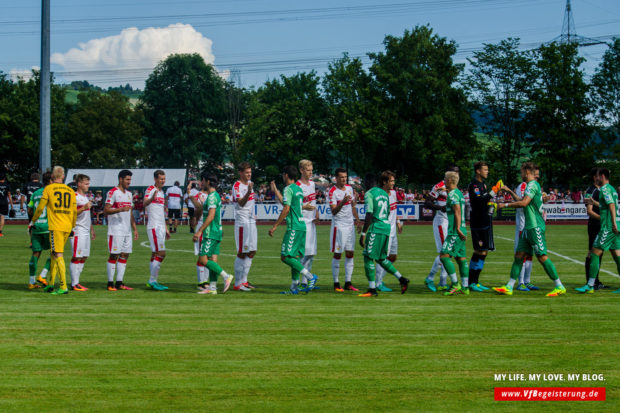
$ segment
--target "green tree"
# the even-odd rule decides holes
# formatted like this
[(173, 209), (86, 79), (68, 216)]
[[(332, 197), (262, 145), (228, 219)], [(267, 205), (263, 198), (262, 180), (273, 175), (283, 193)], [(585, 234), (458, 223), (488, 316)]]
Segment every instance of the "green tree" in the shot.
[(372, 61), (371, 72), (374, 76), (380, 95), (381, 117), (384, 121), (384, 130), (380, 132), (383, 144), (375, 159), (374, 167), (381, 169), (392, 168), (400, 175), (408, 175), (412, 182), (433, 182), (442, 175), (447, 165), (454, 163), (464, 166), (471, 160), (477, 145), (473, 132), (473, 121), (468, 110), (468, 104), (463, 90), (455, 86), (464, 66), (454, 64), (453, 57), (457, 49), (456, 44), (436, 35), (428, 26), (417, 26), (411, 31), (406, 30), (402, 37), (387, 36), (384, 41), (385, 52), (368, 54)]
[(534, 76), (533, 70), (534, 62), (529, 52), (519, 51), (519, 39), (508, 38), (496, 44), (485, 44), (483, 50), (474, 53), (472, 58), (468, 60), (471, 67), (463, 82), (469, 94), (470, 101), (480, 117), (480, 127), (489, 143), (486, 155), (494, 170), (493, 174), (504, 178), (508, 184), (515, 184), (520, 161), (527, 152), (526, 136), (528, 131), (528, 123), (525, 118), (529, 105), (528, 92)]
[(371, 170), (378, 150), (382, 145), (382, 139), (377, 130), (382, 124), (379, 119), (378, 94), (373, 85), (372, 76), (364, 70), (362, 61), (358, 58), (351, 59), (347, 53), (343, 57), (329, 64), (328, 70), (323, 79), (323, 88), (329, 116), (330, 141), (334, 147), (336, 161), (362, 175)]
[[(27, 181), (31, 172), (39, 170), (39, 101), (40, 79), (38, 71), (33, 71), (33, 76), (27, 80), (19, 80), (14, 82), (7, 78), (6, 74), (0, 73), (0, 167), (9, 174), (10, 179), (14, 181)], [(58, 141), (64, 135), (66, 128), (66, 115), (65, 90), (52, 82), (51, 89), (51, 124), (52, 146), (52, 161), (56, 163), (55, 151), (58, 147)]]
[(147, 80), (140, 106), (143, 110), (145, 122), (146, 147), (149, 152), (149, 165), (159, 167), (198, 167), (200, 163), (213, 166), (222, 162), (226, 157), (226, 146), (225, 135), (227, 131), (227, 105), (224, 81), (212, 66), (206, 64), (199, 54), (175, 54), (158, 64)]
[(66, 134), (56, 140), (54, 155), (55, 162), (59, 163), (66, 167), (95, 168), (130, 168), (140, 166), (146, 157), (142, 139), (141, 113), (133, 111), (128, 98), (115, 91), (105, 93), (92, 89), (78, 95), (78, 101), (68, 117)]
[(612, 157), (617, 160), (620, 159), (620, 39), (616, 38), (608, 49), (604, 54), (602, 60), (593, 77), (591, 82), (593, 100), (596, 105), (597, 112), (597, 118), (599, 122), (599, 134), (603, 140), (599, 157)]
[(294, 164), (304, 158), (312, 160), (317, 171), (325, 171), (329, 166), (329, 146), (326, 122), (327, 114), (327, 106), (319, 90), (319, 79), (313, 71), (309, 73), (299, 73), (290, 77), (282, 76), (278, 79), (267, 82), (254, 93), (248, 109), (247, 127), (243, 131), (244, 149), (259, 168), (265, 172), (268, 179), (272, 179), (285, 165)]
[(576, 44), (553, 44), (543, 45), (536, 51), (536, 81), (530, 91), (530, 97), (532, 108), (528, 115), (530, 126), (530, 133), (528, 139), (545, 179), (547, 185), (569, 185), (580, 183), (593, 164), (593, 130), (588, 121), (591, 111), (591, 105), (588, 99), (588, 86), (584, 80), (584, 75), (579, 66), (586, 60), (578, 55), (578, 48)]

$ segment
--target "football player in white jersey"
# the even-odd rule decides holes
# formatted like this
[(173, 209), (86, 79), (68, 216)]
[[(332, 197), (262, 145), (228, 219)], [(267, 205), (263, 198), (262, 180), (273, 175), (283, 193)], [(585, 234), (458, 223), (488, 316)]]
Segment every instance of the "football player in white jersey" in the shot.
[(313, 165), (311, 161), (307, 160), (301, 160), (298, 165), (301, 177), (296, 183), (303, 190), (303, 215), (306, 226), (306, 235), (305, 254), (301, 261), (302, 265), (309, 271), (312, 272), (313, 259), (317, 252), (317, 239), (316, 224), (319, 220), (319, 213), (316, 204), (316, 194), (315, 183), (311, 180), (313, 175)]
[(177, 233), (177, 227), (182, 215), (182, 210), (183, 192), (180, 187), (179, 181), (175, 181), (173, 186), (167, 189), (165, 196), (166, 201), (168, 209), (168, 224), (170, 233)]
[[(389, 220), (391, 229), (388, 241), (388, 254), (387, 259), (393, 263), (396, 261), (398, 252), (398, 241), (397, 234), (402, 234), (403, 226), (397, 215), (397, 195), (394, 189), (395, 181), (395, 174), (389, 170), (384, 172), (389, 176), (389, 180), (385, 184), (384, 190), (388, 193), (389, 197), (390, 207)], [(380, 266), (376, 266), (376, 290), (384, 292), (391, 292), (392, 290), (383, 284), (383, 278), (386, 272), (384, 268)]]
[(235, 275), (235, 280), (234, 291), (251, 291), (254, 287), (247, 279), (252, 263), (257, 250), (257, 233), (255, 213), (255, 194), (253, 189), (252, 174), (252, 166), (247, 162), (243, 162), (238, 165), (239, 180), (234, 183), (232, 190), (232, 199), (234, 203), (234, 212), (235, 222), (234, 227), (237, 256), (234, 263)]
[[(193, 196), (189, 196), (188, 200), (194, 207), (195, 218), (197, 216), (198, 221), (193, 229), (193, 232), (201, 227), (203, 223), (203, 206), (209, 194), (207, 187), (203, 187)], [(198, 287), (201, 290), (209, 288), (209, 270), (200, 261), (199, 257), (200, 249), (200, 245), (202, 242), (202, 234), (200, 234), (198, 240), (194, 242), (194, 253), (198, 258), (196, 263)], [(195, 181), (189, 183), (186, 192), (188, 196), (196, 185), (200, 187), (202, 183)]]
[(166, 255), (165, 246), (165, 242), (170, 236), (169, 230), (166, 228), (165, 209), (165, 195), (163, 188), (166, 179), (165, 172), (157, 169), (154, 173), (154, 184), (148, 187), (145, 192), (144, 199), (145, 212), (148, 218), (146, 228), (148, 237), (152, 252), (150, 263), (150, 276), (147, 287), (157, 291), (167, 290), (167, 287), (158, 283), (158, 278), (161, 265)]
[[(334, 290), (337, 292), (342, 292), (346, 290), (355, 291), (360, 291), (353, 286), (351, 281), (354, 267), (355, 228), (360, 227), (360, 223), (356, 207), (356, 196), (352, 187), (347, 184), (348, 178), (347, 171), (343, 168), (335, 169), (336, 183), (328, 193), (328, 201), (331, 209), (332, 217), (330, 236), (330, 249), (333, 254), (332, 265), (332, 272), (334, 283)], [(339, 280), (340, 262), (343, 251), (345, 254), (345, 285), (342, 289)]]
[(71, 290), (76, 291), (85, 291), (89, 289), (80, 284), (80, 275), (83, 270), (84, 264), (90, 254), (90, 241), (95, 239), (95, 231), (91, 224), (91, 217), (90, 210), (92, 205), (87, 196), (90, 184), (90, 178), (86, 175), (78, 174), (76, 178), (77, 188), (76, 194), (77, 212), (77, 217), (75, 226), (73, 230), (73, 236), (70, 241), (72, 248), (72, 257), (70, 266), (71, 284)]
[[(132, 214), (133, 200), (132, 194), (128, 189), (131, 184), (132, 176), (132, 172), (128, 170), (121, 170), (118, 175), (118, 186), (110, 190), (107, 194), (104, 210), (108, 223), (108, 240), (109, 258), (107, 263), (108, 291), (127, 290), (133, 290), (123, 283), (128, 258), (132, 250), (132, 230), (134, 240), (138, 240), (138, 231)], [(113, 282), (116, 271), (116, 283)]]
[[(429, 208), (435, 210), (435, 215), (433, 219), (433, 233), (435, 241), (437, 253), (438, 254), (434, 261), (430, 272), (425, 280), (425, 284), (429, 290), (434, 292), (438, 290), (448, 290), (447, 281), (448, 275), (440, 261), (439, 254), (448, 231), (448, 220), (446, 212), (447, 190), (443, 180), (433, 186), (425, 203), (425, 208)], [(434, 283), (435, 274), (440, 270), (440, 281), (438, 289)], [(459, 173), (459, 168), (456, 166), (451, 166), (447, 168), (446, 172), (455, 172)]]

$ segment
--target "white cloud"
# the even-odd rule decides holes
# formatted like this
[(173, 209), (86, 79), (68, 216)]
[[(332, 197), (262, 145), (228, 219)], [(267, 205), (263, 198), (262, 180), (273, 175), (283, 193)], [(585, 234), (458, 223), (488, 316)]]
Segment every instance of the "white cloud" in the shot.
[(91, 73), (65, 73), (61, 76), (67, 80), (86, 80), (96, 84), (106, 84), (115, 85), (127, 83), (143, 85), (143, 82), (156, 64), (171, 54), (180, 53), (197, 53), (201, 55), (207, 64), (212, 64), (215, 58), (212, 52), (212, 41), (204, 36), (190, 25), (178, 23), (162, 28), (151, 27), (140, 30), (134, 27), (122, 30), (120, 34), (112, 36), (90, 40), (85, 43), (79, 43), (78, 48), (73, 48), (65, 53), (54, 53), (51, 57), (51, 63), (61, 65), (66, 72), (76, 72), (99, 71)]
[(14, 68), (9, 71), (9, 78), (14, 82), (21, 80), (27, 81), (31, 79), (33, 76), (32, 70), (36, 70), (35, 71), (41, 70), (39, 66), (32, 66), (32, 68), (30, 69), (24, 69)]

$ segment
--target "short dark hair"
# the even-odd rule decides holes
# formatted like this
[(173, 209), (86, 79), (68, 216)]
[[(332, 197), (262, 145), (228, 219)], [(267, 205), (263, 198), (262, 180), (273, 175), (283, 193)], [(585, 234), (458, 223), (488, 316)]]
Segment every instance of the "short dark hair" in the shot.
[(388, 170), (381, 172), (380, 179), (381, 185), (385, 184), (385, 183), (389, 182), (390, 177), (396, 177), (395, 173), (389, 170)]
[(445, 172), (455, 172), (459, 173), (460, 172), (460, 168), (456, 165), (454, 164), (452, 164), (447, 167)]
[(598, 172), (599, 168), (597, 167), (593, 167), (592, 169), (591, 167), (590, 173), (590, 177), (593, 178), (597, 176), (598, 174)]
[(345, 173), (345, 174), (347, 173), (346, 169), (345, 169), (341, 167), (335, 169), (335, 173), (336, 177), (339, 173)]
[(32, 173), (30, 177), (31, 181), (40, 180), (40, 176), (37, 172), (33, 172), (35, 173)]
[(163, 170), (157, 169), (159, 170), (155, 170), (153, 174), (155, 179), (156, 179), (161, 175), (165, 175), (165, 172)]
[(607, 168), (598, 168), (598, 172), (597, 175), (601, 175), (605, 176), (605, 177), (608, 181), (610, 177), (610, 170)]
[(479, 161), (474, 164), (474, 170), (476, 171), (481, 170), (483, 166), (487, 166), (488, 168), (488, 164), (486, 162), (482, 161)]
[(526, 162), (522, 164), (521, 170), (526, 170), (532, 172), (530, 173), (535, 173), (536, 170), (539, 169), (537, 165), (532, 162)]
[(174, 186), (180, 186), (180, 185), (179, 181), (175, 181), (174, 184)]
[(42, 181), (44, 185), (48, 185), (51, 183), (52, 175), (51, 171), (47, 170), (49, 171), (44, 172), (42, 177)]
[(283, 171), (288, 177), (288, 178), (292, 180), (296, 180), (297, 178), (297, 170), (294, 166), (290, 165), (289, 165), (285, 167), (284, 167)]
[(0, 172), (0, 180), (5, 180), (6, 178), (6, 174), (4, 172)]
[(367, 190), (375, 186), (376, 186), (377, 180), (377, 178), (375, 174), (373, 173), (369, 173), (365, 175), (364, 182)]
[(84, 174), (77, 174), (75, 180), (75, 182), (81, 182), (85, 180), (90, 180), (90, 177)]
[(242, 172), (246, 170), (247, 169), (251, 169), (252, 167), (250, 163), (245, 161), (240, 163), (239, 163), (237, 167), (238, 172)]
[(119, 179), (123, 179), (128, 176), (132, 176), (133, 175), (132, 172), (126, 169), (119, 171), (118, 177)]
[(74, 182), (77, 182), (77, 179), (76, 181), (78, 174), (74, 174), (72, 178)]
[(208, 182), (210, 187), (217, 188), (219, 181), (216, 175), (212, 174), (209, 174), (205, 172), (201, 174), (201, 179), (204, 181)]

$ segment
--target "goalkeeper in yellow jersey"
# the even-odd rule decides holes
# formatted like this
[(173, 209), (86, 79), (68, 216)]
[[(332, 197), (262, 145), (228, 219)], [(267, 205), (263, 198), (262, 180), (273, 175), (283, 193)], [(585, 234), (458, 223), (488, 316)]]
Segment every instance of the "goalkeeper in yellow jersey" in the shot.
[[(64, 251), (64, 247), (76, 222), (77, 214), (76, 199), (75, 192), (63, 183), (65, 178), (64, 168), (60, 166), (54, 166), (52, 173), (52, 183), (46, 186), (39, 204), (33, 216), (29, 226), (33, 225), (47, 206), (47, 213), (51, 252), (52, 252), (51, 277), (49, 284), (43, 291), (50, 292), (54, 295), (60, 295), (68, 293), (66, 281), (66, 268), (63, 256)], [(60, 280), (60, 288), (54, 292), (54, 287), (56, 274), (59, 274)]]

